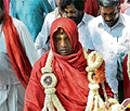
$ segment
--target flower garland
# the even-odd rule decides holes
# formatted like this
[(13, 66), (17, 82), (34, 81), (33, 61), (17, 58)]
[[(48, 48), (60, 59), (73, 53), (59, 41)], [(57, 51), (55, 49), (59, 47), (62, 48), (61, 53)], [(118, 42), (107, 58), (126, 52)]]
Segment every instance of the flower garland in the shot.
[(55, 107), (57, 111), (65, 111), (65, 110), (61, 103), (60, 102), (60, 101), (56, 95), (55, 92), (56, 91), (55, 87), (57, 83), (57, 78), (56, 78), (54, 73), (52, 73), (52, 69), (51, 65), (53, 56), (52, 51), (53, 50), (50, 50), (47, 60), (46, 65), (45, 63), (45, 67), (41, 68), (41, 71), (43, 75), (41, 77), (41, 81), (40, 81), (42, 85), (45, 89), (45, 99), (42, 111), (55, 111)]
[[(105, 64), (103, 61), (103, 59), (102, 55), (101, 55), (95, 51), (93, 52), (92, 52), (88, 55), (83, 54), (87, 57), (84, 58), (87, 58), (88, 64), (88, 68), (87, 66), (86, 70), (88, 73), (88, 78), (90, 83), (89, 84), (90, 91), (89, 92), (87, 105), (85, 111), (125, 111), (125, 109), (123, 105), (118, 103), (118, 101), (116, 99), (112, 98), (108, 98), (105, 90), (104, 81), (97, 82), (94, 78), (93, 76), (97, 75), (97, 71), (100, 74), (105, 74), (104, 68)], [(99, 87), (99, 83), (101, 83), (101, 84), (103, 91), (105, 99), (105, 103), (100, 96), (98, 91)], [(129, 57), (129, 67), (130, 65), (130, 55)], [(99, 70), (99, 71), (96, 70), (100, 69)], [(85, 54), (85, 51), (84, 52)]]
[(87, 58), (88, 67), (87, 65), (86, 70), (88, 73), (88, 79), (90, 83), (89, 82), (89, 87), (90, 91), (89, 92), (87, 105), (85, 111), (93, 111), (91, 110), (96, 111), (100, 110), (103, 111), (105, 109), (105, 105), (99, 94), (98, 89), (99, 89), (99, 85), (95, 80), (93, 77), (95, 73), (96, 69), (97, 69), (101, 66), (103, 62), (103, 58), (101, 54), (100, 54), (95, 51), (91, 52), (89, 55), (85, 54), (86, 53), (84, 50), (84, 55), (86, 59)]
[(93, 80), (93, 77), (92, 77), (95, 73), (99, 75), (100, 73), (100, 76), (102, 72), (102, 76), (104, 74), (105, 76), (105, 72), (104, 69), (105, 71), (104, 67), (101, 67), (99, 71), (98, 69), (103, 63), (103, 59), (102, 55), (98, 53), (95, 51), (91, 52), (90, 54), (86, 54), (86, 51), (84, 51), (84, 55), (87, 60), (88, 66), (87, 65), (86, 70), (88, 73), (88, 78), (91, 83), (95, 83), (97, 81)]
[(88, 66), (86, 69), (88, 72), (93, 71), (94, 71), (94, 70), (99, 68), (103, 62), (103, 58), (101, 54), (100, 54), (95, 51), (94, 51), (90, 53), (87, 58)]
[[(117, 102), (113, 105), (107, 110), (105, 104), (106, 104), (101, 98), (98, 91), (99, 87), (99, 84), (93, 79), (93, 75), (98, 68), (101, 67), (102, 63), (103, 63), (103, 59), (102, 55), (101, 55), (95, 51), (94, 51), (89, 54), (88, 55), (84, 49), (84, 55), (87, 60), (88, 64), (88, 68), (87, 66), (86, 70), (88, 73), (88, 78), (90, 82), (89, 85), (90, 90), (89, 92), (87, 105), (85, 111), (103, 111), (122, 111), (121, 105)], [(46, 67), (41, 68), (42, 74), (41, 81), (40, 81), (42, 85), (45, 89), (45, 99), (42, 111), (55, 111), (55, 107), (57, 111), (65, 111), (64, 107), (63, 107), (55, 93), (56, 90), (55, 87), (57, 83), (57, 78), (56, 78), (54, 73), (52, 73), (52, 69), (51, 65), (53, 56), (52, 51), (53, 50), (50, 50), (45, 66)], [(108, 99), (108, 102), (111, 103), (116, 99)], [(105, 91), (105, 86), (104, 88), (104, 93)], [(104, 84), (101, 85), (104, 86)], [(106, 93), (105, 96), (107, 96)], [(120, 110), (118, 109), (121, 108)], [(130, 62), (130, 59), (129, 60)]]

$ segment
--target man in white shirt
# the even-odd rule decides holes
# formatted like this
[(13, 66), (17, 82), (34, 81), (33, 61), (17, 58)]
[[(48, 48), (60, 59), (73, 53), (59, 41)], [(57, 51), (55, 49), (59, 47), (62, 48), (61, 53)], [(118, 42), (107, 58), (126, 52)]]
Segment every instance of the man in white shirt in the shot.
[(78, 27), (79, 35), (79, 39), (83, 47), (86, 48), (93, 49), (93, 46), (90, 38), (89, 37), (90, 33), (89, 35), (88, 27), (88, 23), (93, 17), (83, 12), (84, 8), (84, 2), (81, 0), (63, 0), (63, 1), (61, 0), (61, 2), (59, 6), (60, 7), (58, 7), (52, 12), (48, 14), (47, 15), (44, 21), (41, 32), (39, 34), (35, 42), (35, 46), (37, 50), (40, 55), (44, 54), (49, 48), (49, 39), (50, 27), (53, 21), (58, 18), (61, 17), (67, 17), (72, 19), (77, 23)]
[(126, 52), (130, 49), (130, 30), (129, 32), (130, 21), (129, 23), (130, 18), (127, 16), (120, 13), (120, 7), (119, 0), (98, 0), (99, 2), (101, 15), (95, 18), (90, 22), (89, 27), (91, 33), (90, 35), (92, 38), (93, 45), (96, 51), (97, 51), (103, 54), (106, 64), (106, 77), (109, 84), (111, 88), (115, 95), (115, 96), (119, 96), (120, 99), (121, 97), (120, 101), (122, 101), (123, 97), (122, 98), (123, 94), (120, 94), (118, 95), (118, 90), (121, 90), (122, 84), (123, 79), (122, 70), (121, 64)]

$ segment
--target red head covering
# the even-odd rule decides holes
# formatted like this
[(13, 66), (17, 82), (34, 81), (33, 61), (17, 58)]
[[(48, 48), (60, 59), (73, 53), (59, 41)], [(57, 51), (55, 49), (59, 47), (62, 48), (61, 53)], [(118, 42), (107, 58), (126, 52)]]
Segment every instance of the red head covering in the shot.
[[(81, 46), (78, 40), (79, 39), (78, 34), (78, 32), (76, 24), (71, 19), (61, 18), (63, 19), (58, 19), (52, 23), (51, 32), (50, 30), (51, 35), (50, 33), (50, 39), (51, 47), (53, 50), (54, 52), (55, 50), (54, 44), (53, 41), (54, 43), (53, 38), (54, 33), (59, 29), (57, 28), (62, 28), (66, 33), (68, 36), (73, 49), (75, 49), (74, 53), (76, 50), (77, 52), (78, 47), (82, 47)], [(65, 22), (60, 22), (63, 21)]]
[[(13, 68), (16, 73), (16, 75), (23, 85), (25, 87), (27, 86), (29, 79), (31, 71), (32, 68), (30, 63), (26, 55), (26, 53), (20, 41), (19, 35), (15, 26), (14, 26), (12, 18), (8, 15), (7, 7), (5, 7), (5, 12), (3, 24), (3, 30), (5, 38), (7, 51), (8, 55), (10, 59), (11, 65), (12, 63)], [(4, 0), (4, 7), (6, 2)]]
[[(53, 54), (55, 57), (60, 59), (61, 61), (61, 59), (65, 60), (65, 62), (67, 61), (74, 62), (70, 65), (74, 65), (76, 68), (79, 67), (84, 70), (86, 66), (86, 60), (84, 59), (82, 46), (81, 45), (79, 41), (78, 32), (77, 26), (74, 21), (70, 20), (72, 19), (65, 18), (61, 18), (59, 19), (58, 19), (52, 23), (52, 24), (50, 32), (51, 32), (50, 37), (50, 45), (51, 45), (50, 47), (52, 48)], [(68, 36), (72, 47), (74, 52), (73, 54), (66, 56), (62, 56), (56, 53), (56, 50), (54, 44), (53, 38), (54, 36), (53, 37), (54, 33), (60, 28), (62, 28)]]
[[(54, 72), (58, 80), (57, 89), (57, 94), (62, 103), (66, 110), (67, 111), (83, 111), (85, 108), (87, 99), (88, 91), (88, 85), (87, 74), (85, 70), (86, 66), (87, 66), (86, 61), (83, 54), (83, 50), (80, 43), (79, 44), (78, 36), (78, 32), (76, 24), (70, 19), (66, 18), (60, 18), (58, 19), (52, 23), (50, 39), (51, 46), (53, 53), (54, 56), (52, 66)], [(59, 29), (57, 28), (62, 28), (68, 36), (73, 49), (74, 49), (74, 53), (70, 55), (66, 56), (62, 56), (56, 53), (55, 50), (53, 38), (54, 33)]]

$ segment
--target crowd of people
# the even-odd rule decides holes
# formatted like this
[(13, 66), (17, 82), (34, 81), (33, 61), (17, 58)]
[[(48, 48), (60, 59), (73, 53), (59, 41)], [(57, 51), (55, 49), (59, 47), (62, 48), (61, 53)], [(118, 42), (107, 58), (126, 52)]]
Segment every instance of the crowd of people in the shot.
[(129, 110), (127, 106), (123, 107), (121, 103), (126, 99), (128, 100), (127, 105), (130, 101), (130, 78), (130, 19), (129, 6), (130, 8), (129, 0), (0, 0), (0, 111), (67, 111), (99, 111), (97, 110), (106, 111), (122, 111)]

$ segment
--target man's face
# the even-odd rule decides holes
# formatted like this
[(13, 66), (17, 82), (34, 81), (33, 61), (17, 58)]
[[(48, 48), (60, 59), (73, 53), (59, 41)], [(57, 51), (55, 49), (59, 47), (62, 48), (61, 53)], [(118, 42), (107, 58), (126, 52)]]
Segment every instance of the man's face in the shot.
[(59, 28), (61, 29), (57, 29), (59, 30), (54, 34), (54, 43), (56, 50), (57, 53), (63, 56), (65, 56), (69, 55), (73, 53), (72, 47), (70, 43), (70, 41), (63, 29)]
[(71, 5), (67, 5), (63, 12), (63, 16), (66, 17), (67, 17), (75, 21), (77, 25), (78, 24), (79, 24), (81, 20), (83, 12), (84, 11), (81, 11), (77, 10), (73, 4), (69, 4)]
[(114, 7), (104, 7), (100, 6), (100, 11), (103, 18), (106, 24), (110, 27), (114, 26), (117, 22), (119, 17), (119, 10), (118, 6)]

